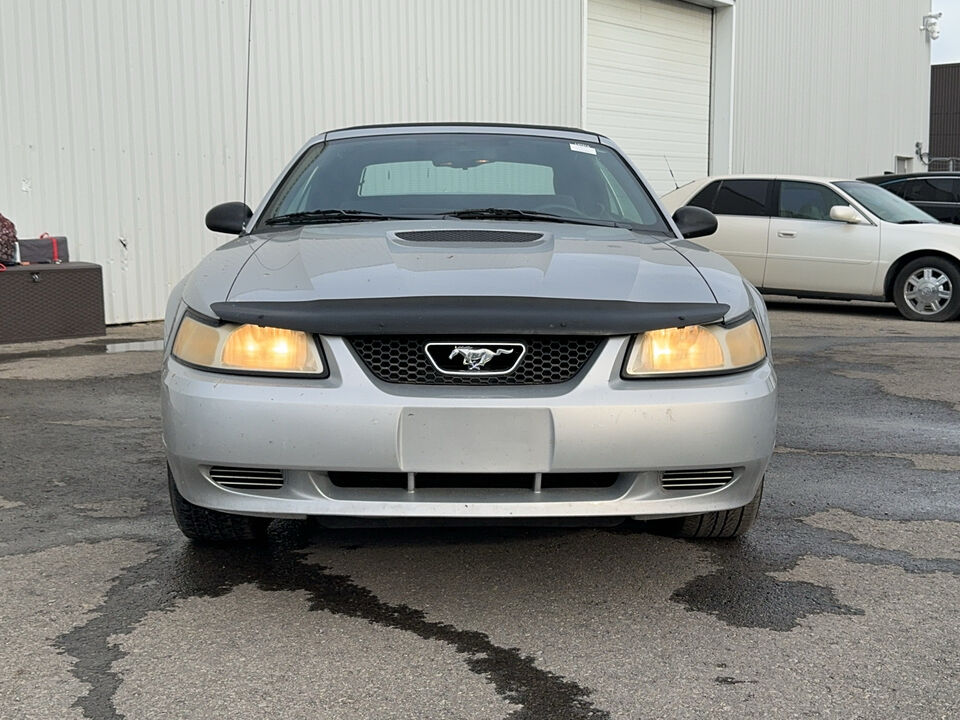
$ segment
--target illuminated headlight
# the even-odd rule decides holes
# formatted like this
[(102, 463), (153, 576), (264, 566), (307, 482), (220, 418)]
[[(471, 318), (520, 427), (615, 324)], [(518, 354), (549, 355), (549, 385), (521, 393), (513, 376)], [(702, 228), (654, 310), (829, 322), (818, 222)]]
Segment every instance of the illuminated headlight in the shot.
[(178, 329), (172, 352), (175, 357), (184, 362), (199, 367), (234, 372), (274, 374), (323, 374), (325, 369), (317, 346), (312, 337), (303, 332), (248, 324), (243, 325), (225, 324), (212, 326), (185, 314)]
[(727, 372), (748, 368), (762, 361), (767, 353), (757, 320), (751, 317), (744, 322), (731, 326), (716, 325), (683, 327), (649, 331), (638, 336), (634, 339), (624, 367), (623, 376), (628, 378), (680, 374)]

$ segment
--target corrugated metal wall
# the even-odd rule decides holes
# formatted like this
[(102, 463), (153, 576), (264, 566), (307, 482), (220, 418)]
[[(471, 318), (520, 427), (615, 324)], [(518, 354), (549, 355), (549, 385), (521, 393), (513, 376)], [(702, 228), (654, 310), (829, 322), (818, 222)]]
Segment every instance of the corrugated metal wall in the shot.
[[(661, 148), (679, 159), (679, 180), (705, 171), (708, 11), (671, 0), (295, 0), (0, 0), (0, 210), (13, 219), (24, 238), (44, 232), (69, 235), (73, 257), (104, 265), (107, 322), (114, 323), (160, 318), (168, 290), (223, 238), (203, 229), (203, 213), (216, 202), (242, 198), (255, 205), (277, 172), (307, 138), (325, 129), (368, 123), (458, 120), (578, 125), (608, 110), (600, 127), (626, 148), (660, 188), (669, 186)], [(918, 25), (931, 0), (737, 0), (732, 160), (733, 170), (852, 175), (891, 169), (896, 155), (913, 156), (914, 143), (928, 138), (929, 45)], [(660, 118), (666, 106), (678, 119), (664, 123), (673, 133), (657, 137), (642, 120), (645, 110)], [(619, 67), (606, 67), (583, 54), (586, 16), (595, 35), (587, 44)], [(637, 52), (619, 53), (641, 34), (658, 27)], [(627, 92), (637, 112), (612, 107)], [(651, 22), (635, 28), (636, 10)]]
[[(581, 117), (581, 0), (204, 0), (88, 0), (80, 3), (49, 0), (0, 0), (3, 31), (0, 46), (0, 210), (15, 221), (23, 238), (46, 232), (69, 235), (72, 257), (104, 265), (107, 323), (159, 319), (169, 289), (223, 238), (203, 229), (204, 212), (215, 203), (244, 196), (254, 206), (279, 170), (305, 140), (324, 129), (367, 123), (458, 120), (578, 125)], [(248, 18), (252, 18), (249, 127), (246, 123)]]
[(929, 104), (929, 42), (919, 29), (923, 15), (931, 10), (929, 0), (738, 0), (736, 11), (736, 63), (733, 153), (733, 172), (769, 172), (847, 176), (879, 173), (894, 168), (896, 155), (913, 156), (916, 141), (927, 143)]
[(245, 0), (227, 2), (98, 0), (94, 2), (54, 2), (50, 0), (0, 0), (3, 27), (0, 42), (0, 211), (15, 221), (20, 237), (34, 237), (43, 232), (68, 235), (72, 259), (100, 262), (104, 269), (106, 318), (111, 323), (159, 318), (170, 287), (222, 239), (203, 229), (203, 215), (214, 200), (239, 196), (242, 192), (243, 108), (247, 18)]
[(254, 0), (253, 15), (248, 200), (258, 201), (281, 166), (309, 136), (330, 128), (390, 122), (472, 121), (578, 125), (580, 116), (580, 0), (326, 0), (289, 0), (280, 3)]

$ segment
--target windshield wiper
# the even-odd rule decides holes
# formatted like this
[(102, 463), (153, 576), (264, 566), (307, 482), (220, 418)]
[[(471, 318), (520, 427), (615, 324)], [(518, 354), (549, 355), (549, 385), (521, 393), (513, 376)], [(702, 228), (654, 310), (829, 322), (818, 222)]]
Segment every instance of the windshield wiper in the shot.
[(911, 224), (930, 224), (926, 221), (919, 220), (913, 219), (909, 219), (907, 220), (903, 220), (896, 223), (902, 225)]
[(441, 213), (446, 217), (452, 217), (462, 219), (494, 219), (557, 222), (590, 225), (597, 225), (632, 228), (630, 224), (601, 220), (572, 218), (549, 213), (517, 209), (491, 207), (457, 210)]
[(292, 213), (272, 217), (264, 221), (266, 225), (289, 224), (310, 224), (331, 223), (372, 220), (419, 219), (412, 216), (398, 216), (386, 215), (379, 213), (348, 209), (318, 209), (309, 211)]

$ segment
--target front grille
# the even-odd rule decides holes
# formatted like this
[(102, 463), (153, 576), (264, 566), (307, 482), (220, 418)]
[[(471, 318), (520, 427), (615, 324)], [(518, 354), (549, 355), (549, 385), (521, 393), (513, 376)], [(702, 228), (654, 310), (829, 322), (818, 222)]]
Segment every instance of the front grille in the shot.
[(397, 232), (395, 237), (410, 242), (438, 242), (461, 243), (518, 243), (533, 242), (542, 238), (542, 233), (523, 231), (471, 230), (430, 230), (428, 231), (413, 231)]
[[(536, 473), (422, 473), (329, 471), (327, 475), (334, 486), (345, 488), (360, 488), (381, 489), (385, 488), (415, 490), (420, 489), (521, 489), (536, 490), (538, 480)], [(595, 473), (541, 473), (539, 479), (540, 489), (610, 488), (616, 483), (618, 476), (617, 472), (599, 472)]]
[(727, 484), (733, 480), (734, 474), (733, 469), (724, 468), (722, 469), (670, 470), (662, 472), (661, 484), (664, 490), (702, 490), (718, 488)]
[[(602, 339), (593, 337), (564, 337), (498, 338), (496, 342), (523, 342), (527, 351), (517, 368), (507, 375), (493, 376), (451, 376), (442, 374), (433, 367), (426, 355), (425, 344), (444, 338), (374, 336), (349, 338), (349, 342), (360, 359), (375, 377), (386, 382), (402, 384), (487, 386), (496, 385), (541, 385), (567, 382), (578, 375), (598, 349)], [(471, 342), (482, 345), (483, 339), (471, 338)]]
[(210, 478), (222, 486), (241, 489), (276, 489), (283, 486), (283, 471), (279, 469), (272, 469), (214, 466), (209, 469)]

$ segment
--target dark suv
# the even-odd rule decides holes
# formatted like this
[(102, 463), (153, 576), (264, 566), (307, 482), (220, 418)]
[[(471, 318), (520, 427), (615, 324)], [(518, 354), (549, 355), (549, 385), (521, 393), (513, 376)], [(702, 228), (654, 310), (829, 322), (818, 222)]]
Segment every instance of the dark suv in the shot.
[(860, 178), (860, 180), (872, 183), (880, 186), (918, 207), (942, 222), (960, 224), (960, 172), (923, 172), (907, 174), (889, 174), (878, 176)]

